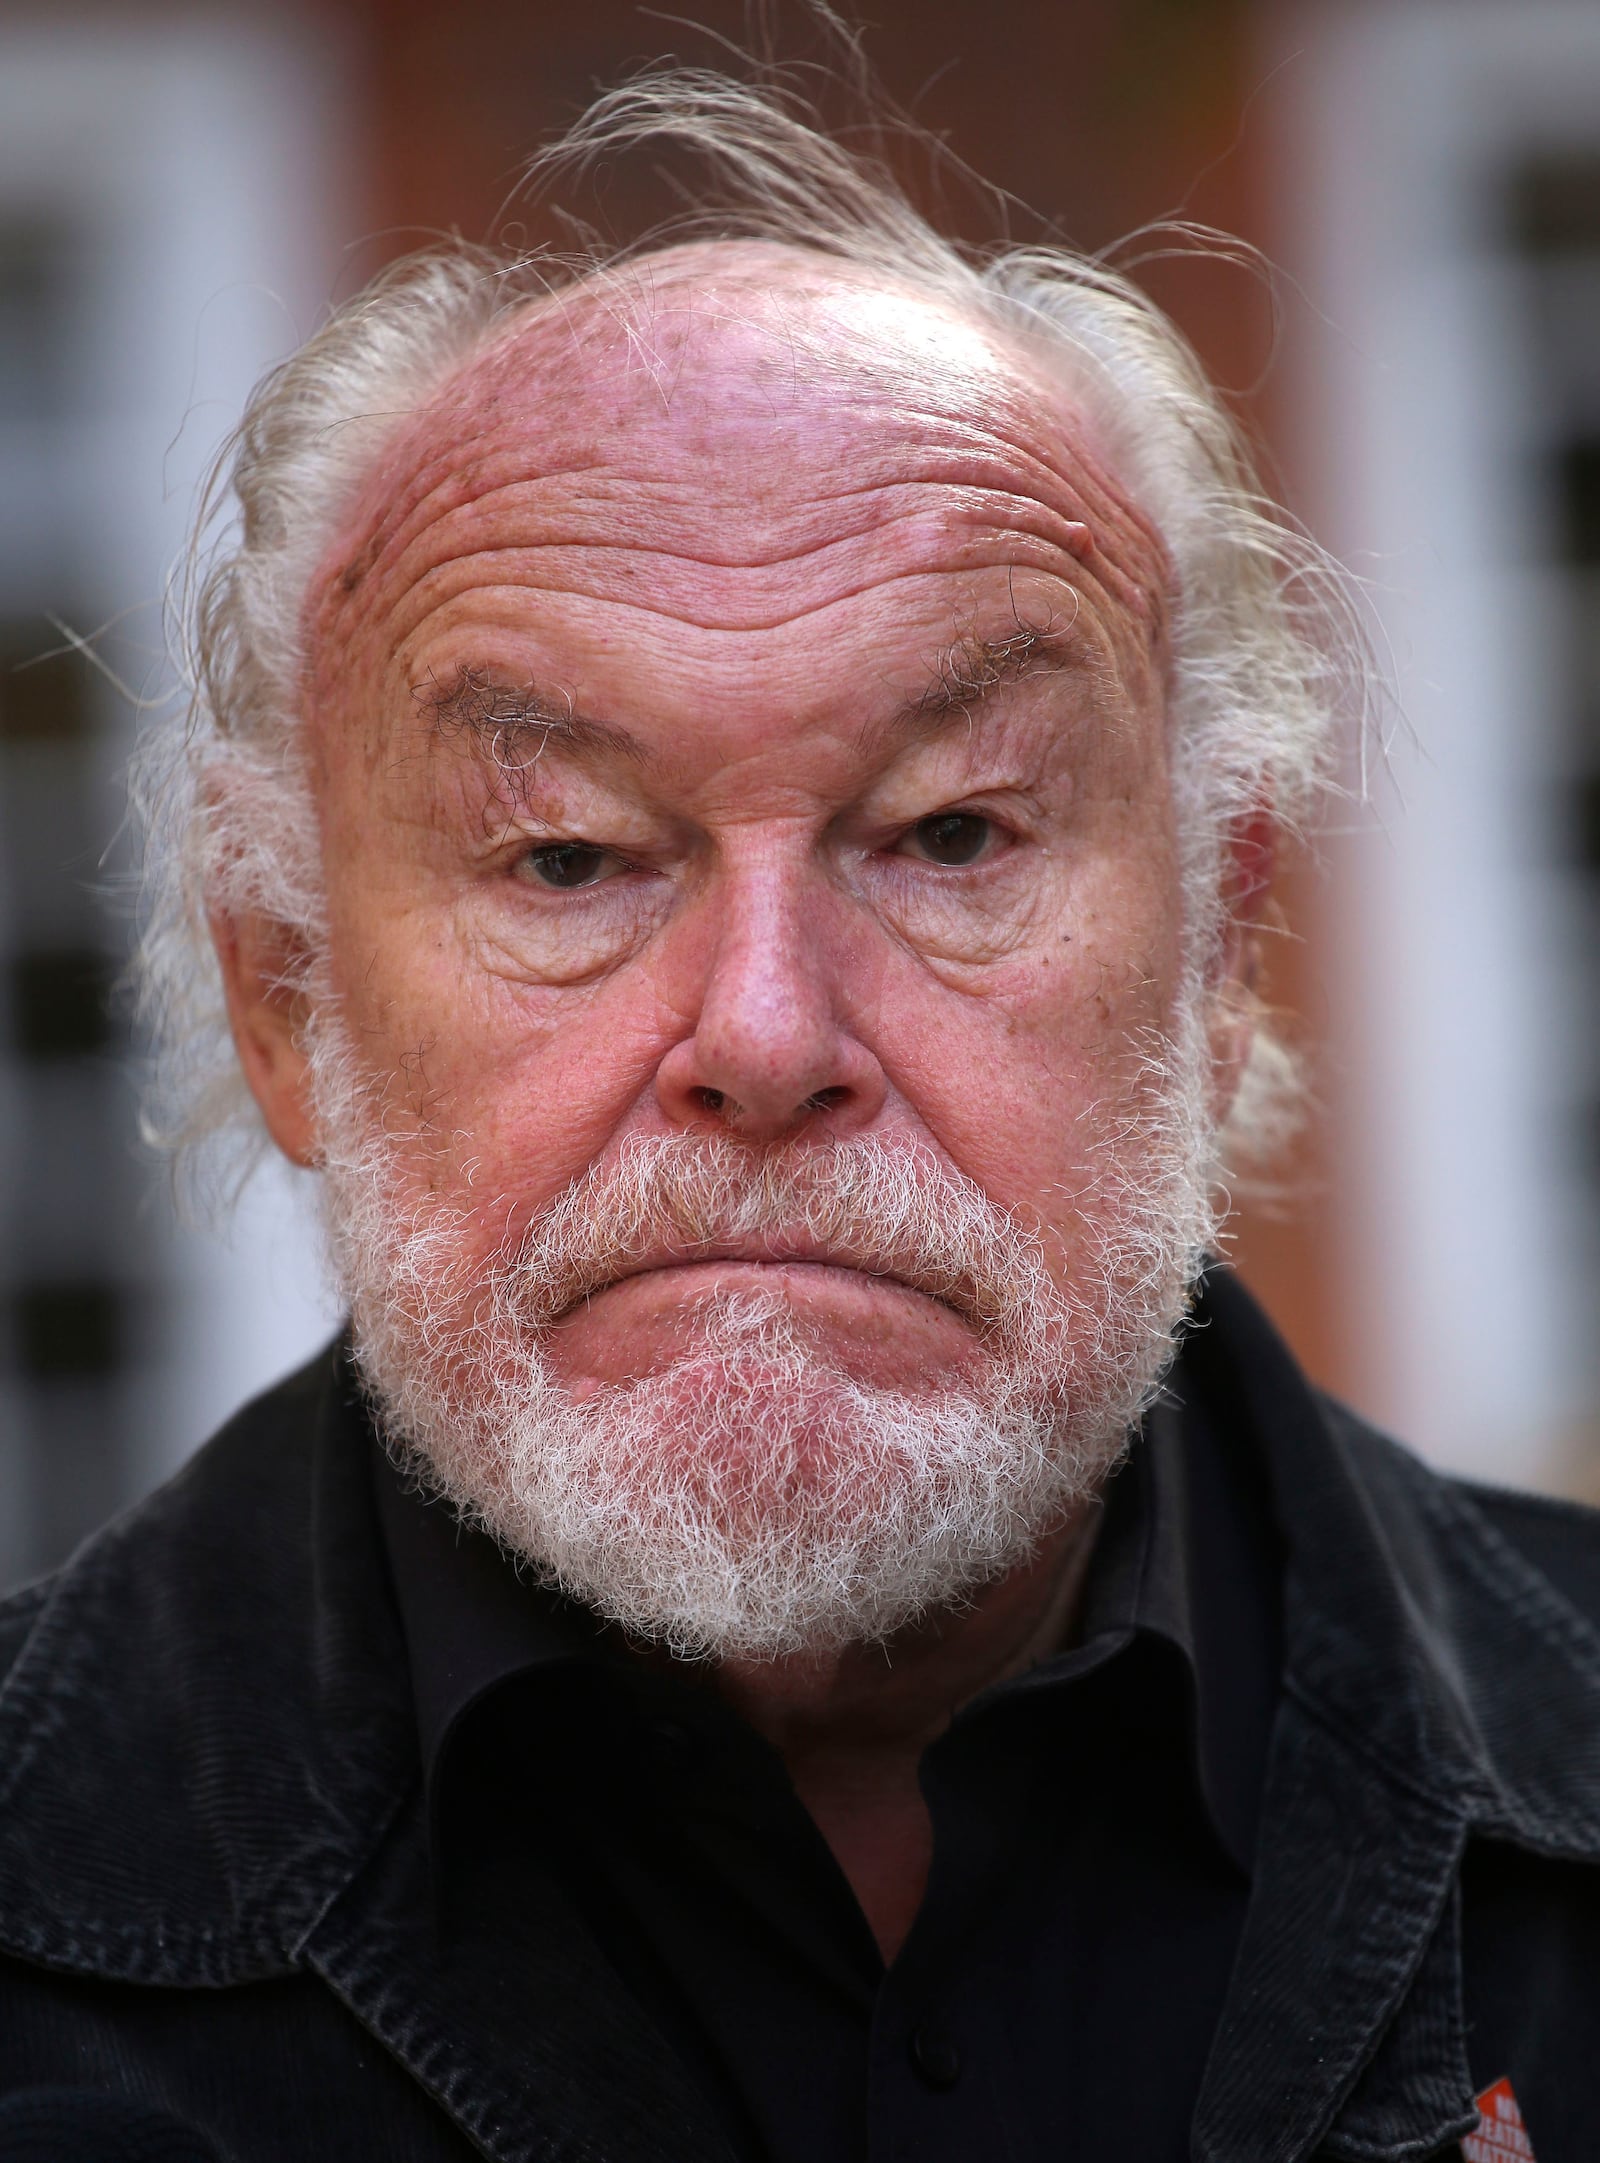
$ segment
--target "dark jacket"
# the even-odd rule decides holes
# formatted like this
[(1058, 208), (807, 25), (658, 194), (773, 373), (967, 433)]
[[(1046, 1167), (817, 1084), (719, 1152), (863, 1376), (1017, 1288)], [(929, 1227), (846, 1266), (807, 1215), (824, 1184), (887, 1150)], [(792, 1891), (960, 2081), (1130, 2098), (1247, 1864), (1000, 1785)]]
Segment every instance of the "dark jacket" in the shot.
[[(562, 1892), (560, 1856), (544, 1857), (543, 1940), (535, 1946), (448, 1941), (435, 1932), (406, 1656), (377, 1538), (367, 1462), (349, 1446), (348, 1367), (335, 1352), (247, 1408), (167, 1488), (91, 1541), (61, 1574), (0, 1606), (0, 2090), (67, 2086), (116, 2092), (200, 2129), (230, 2163), (494, 2158), (569, 2163), (716, 2163), (720, 2140), (687, 2076), (620, 1988)], [(1227, 1362), (1246, 1398), (1287, 1544), (1286, 1659), (1249, 1918), (1194, 2124), (1201, 2163), (1454, 2156), (1477, 2086), (1510, 2075), (1540, 2163), (1587, 2163), (1600, 2137), (1600, 1519), (1577, 1509), (1445, 1481), (1308, 1387), (1242, 1291), (1213, 1279), (1186, 1357)]]

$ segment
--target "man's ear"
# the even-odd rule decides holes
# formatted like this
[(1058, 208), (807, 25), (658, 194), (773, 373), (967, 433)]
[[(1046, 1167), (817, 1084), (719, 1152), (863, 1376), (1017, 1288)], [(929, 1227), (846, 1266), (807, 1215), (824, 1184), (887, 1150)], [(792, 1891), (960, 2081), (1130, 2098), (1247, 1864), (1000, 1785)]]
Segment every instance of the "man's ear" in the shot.
[(317, 1158), (315, 1126), (311, 1110), (308, 1062), (300, 1039), (305, 1014), (303, 995), (293, 987), (305, 954), (302, 940), (284, 925), (255, 912), (235, 916), (212, 915), (210, 930), (220, 966), (232, 1035), (241, 1067), (273, 1141), (292, 1163), (309, 1168)]
[(1264, 804), (1230, 823), (1220, 871), (1225, 915), (1223, 937), (1212, 986), (1210, 1033), (1214, 1122), (1220, 1127), (1229, 1114), (1242, 1079), (1259, 1022), (1258, 984), (1262, 975), (1265, 915), (1278, 853), (1278, 828), (1270, 810)]

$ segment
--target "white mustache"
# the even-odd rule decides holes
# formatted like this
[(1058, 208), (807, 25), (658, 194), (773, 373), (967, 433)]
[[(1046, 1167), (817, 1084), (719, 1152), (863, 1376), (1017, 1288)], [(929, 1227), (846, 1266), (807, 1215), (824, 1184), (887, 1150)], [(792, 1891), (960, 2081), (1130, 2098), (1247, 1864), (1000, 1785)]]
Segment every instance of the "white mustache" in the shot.
[(731, 1258), (828, 1261), (896, 1280), (948, 1305), (988, 1336), (1022, 1327), (1052, 1291), (1039, 1237), (930, 1152), (866, 1137), (781, 1144), (758, 1150), (720, 1136), (668, 1135), (631, 1138), (615, 1157), (585, 1173), (533, 1221), (506, 1287), (535, 1321), (546, 1325), (589, 1296), (622, 1279), (669, 1263)]

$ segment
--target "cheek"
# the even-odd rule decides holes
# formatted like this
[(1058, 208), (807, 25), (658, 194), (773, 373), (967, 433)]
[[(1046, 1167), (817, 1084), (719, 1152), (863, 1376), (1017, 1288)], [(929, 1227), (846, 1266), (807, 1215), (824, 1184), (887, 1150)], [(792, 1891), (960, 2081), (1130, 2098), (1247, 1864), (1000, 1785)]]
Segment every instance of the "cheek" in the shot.
[(503, 988), (491, 999), (481, 1034), (465, 1045), (457, 1092), (460, 1130), (469, 1136), (484, 1185), (503, 1202), (535, 1210), (587, 1169), (632, 1116), (662, 1054), (644, 987), (623, 977), (587, 995), (545, 1003)]
[(1131, 924), (1108, 907), (1104, 918), (1118, 927), (1114, 942), (1096, 938), (1095, 921), (1077, 917), (1073, 931), (1052, 930), (989, 971), (980, 990), (931, 985), (926, 972), (897, 970), (884, 988), (878, 1038), (891, 1080), (946, 1154), (997, 1201), (1049, 1226), (1095, 1180), (1099, 1151), (1140, 1107), (1148, 1048), (1170, 1027), (1179, 969), (1176, 911)]
[(363, 909), (331, 909), (335, 981), (351, 1033), (369, 1067), (387, 1078), (388, 1122), (397, 1139), (413, 1144), (426, 1162), (429, 1186), (481, 1220), (486, 1243), (496, 1245), (591, 1164), (646, 1089), (661, 1051), (659, 1014), (644, 972), (626, 967), (596, 985), (566, 990), (527, 984), (486, 966), (476, 927), (436, 908), (384, 906), (385, 895), (368, 885)]

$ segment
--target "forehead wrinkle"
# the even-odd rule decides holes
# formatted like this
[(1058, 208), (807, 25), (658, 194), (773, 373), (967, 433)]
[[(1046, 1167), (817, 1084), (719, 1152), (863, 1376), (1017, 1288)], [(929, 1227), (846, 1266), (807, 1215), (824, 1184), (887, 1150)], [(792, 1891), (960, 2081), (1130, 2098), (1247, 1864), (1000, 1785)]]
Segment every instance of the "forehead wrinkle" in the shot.
[[(780, 630), (877, 589), (958, 569), (965, 575), (988, 569), (1026, 570), (1052, 576), (1077, 596), (1084, 585), (1099, 587), (1113, 604), (1126, 606), (1096, 550), (1086, 564), (1070, 557), (1048, 508), (1026, 497), (1005, 517), (988, 504), (968, 502), (957, 518), (940, 521), (958, 551), (948, 564), (915, 560), (889, 573), (879, 566), (879, 545), (888, 531), (929, 523), (925, 505), (909, 502), (872, 525), (761, 561), (725, 562), (619, 534), (548, 537), (499, 543), (481, 540), (435, 554), (383, 604), (392, 646), (412, 643), (434, 615), (467, 594), (516, 594), (530, 587), (546, 593), (603, 598), (607, 605), (714, 634)], [(760, 605), (777, 575), (833, 555), (841, 557), (846, 570), (820, 598), (774, 610)], [(639, 580), (599, 585), (579, 574), (586, 560), (597, 565), (607, 558), (659, 560), (681, 598), (668, 589), (654, 602), (644, 598)], [(698, 575), (727, 572), (739, 582), (726, 594), (737, 619), (708, 617), (697, 611)], [(530, 566), (527, 579), (515, 575), (519, 563)], [(1146, 637), (1160, 628), (1145, 618)], [(1127, 609), (1131, 621), (1139, 621), (1143, 611)]]
[[(650, 603), (634, 593), (605, 595), (606, 607), (618, 615), (637, 615), (702, 634), (712, 639), (741, 640), (752, 635), (777, 634), (844, 607), (866, 595), (886, 592), (896, 586), (921, 584), (945, 574), (918, 564), (885, 575), (873, 567), (859, 580), (819, 600), (772, 614), (752, 615), (732, 624), (703, 618), (682, 607)], [(412, 644), (421, 636), (429, 619), (461, 597), (451, 592), (424, 607), (405, 627), (405, 641)], [(962, 571), (1018, 569), (1049, 574), (1055, 567), (1023, 558), (997, 559), (987, 563), (965, 562)], [(586, 599), (589, 591), (582, 586), (546, 586), (537, 589), (547, 594)], [(522, 594), (526, 589), (516, 582), (471, 588), (480, 594)]]
[[(520, 413), (486, 411), (461, 380), (444, 416), (478, 433), (477, 449), (463, 466), (456, 428), (416, 446), (413, 486), (370, 532), (358, 588), (330, 577), (313, 654), (313, 697), (328, 689), (350, 638), (328, 638), (327, 613), (341, 607), (395, 656), (442, 610), (478, 589), (485, 597), (536, 588), (716, 637), (783, 632), (869, 593), (951, 571), (1042, 570), (1088, 600), (1096, 592), (1155, 650), (1163, 644), (1167, 573), (1159, 535), (1091, 451), (1082, 419), (1027, 377), (1006, 385), (1002, 418), (921, 402), (860, 441), (869, 477), (801, 452), (776, 520), (757, 521), (737, 547), (717, 522), (727, 514), (703, 462), (647, 458), (631, 472), (613, 421), (605, 450), (557, 428), (555, 465), (536, 470), (541, 446), (525, 433), (527, 382), (505, 385)], [(955, 550), (936, 549), (890, 572), (861, 567), (892, 532), (928, 522)], [(555, 701), (522, 717), (539, 724), (541, 749), (568, 717)], [(1093, 541), (1086, 554), (1059, 529), (1087, 515)], [(384, 490), (393, 504), (396, 464), (386, 461)], [(936, 701), (924, 695), (920, 720), (930, 724)], [(661, 561), (661, 580), (647, 576), (647, 561)], [(602, 742), (591, 733), (581, 748), (595, 754)], [(593, 382), (575, 389), (593, 404)], [(579, 729), (564, 736), (578, 750)]]
[[(981, 527), (1032, 535), (1072, 555), (1072, 516), (1033, 491), (978, 472), (973, 470), (876, 478), (850, 487), (810, 492), (797, 505), (789, 524), (805, 528), (834, 506), (860, 508), (858, 517), (822, 532), (806, 531), (784, 542), (774, 533), (765, 545), (725, 546), (716, 552), (692, 545), (688, 536), (637, 530), (684, 513), (699, 514), (701, 522), (726, 526), (727, 508), (708, 492), (693, 494), (658, 477), (615, 471), (608, 486), (587, 497), (563, 498), (561, 489), (572, 475), (518, 476), (477, 492), (407, 536), (391, 553), (391, 577), (406, 586), (473, 560), (578, 549), (604, 553), (655, 555), (706, 570), (775, 571), (928, 515), (945, 515), (956, 527)], [(526, 512), (532, 529), (498, 541), (464, 536), (456, 547), (439, 545), (438, 536), (461, 518), (475, 522), (501, 504), (514, 516)], [(407, 577), (407, 558), (422, 549), (430, 534), (436, 538), (414, 580)], [(939, 512), (940, 498), (955, 498), (946, 512)]]
[[(717, 515), (716, 462), (706, 460), (706, 428), (720, 446), (751, 432), (725, 402), (700, 417), (705, 426), (669, 429), (666, 441), (647, 424), (636, 448), (654, 447), (643, 461), (618, 456), (633, 432), (614, 412), (600, 427), (608, 447), (598, 449), (594, 426), (579, 426), (567, 408), (555, 418), (524, 382), (512, 396), (436, 406), (417, 416), (376, 467), (346, 529), (341, 584), (348, 593), (385, 557), (392, 563), (422, 533), (460, 512), (484, 513), (502, 497), (529, 490), (535, 506), (547, 493), (557, 501), (589, 481), (611, 510), (657, 498)], [(968, 402), (958, 411), (937, 402), (896, 409), (893, 400), (830, 397), (821, 381), (810, 386), (825, 419), (853, 438), (843, 471), (868, 469), (866, 481), (835, 485), (839, 460), (816, 461), (790, 510), (803, 513), (902, 486), (966, 488), (1074, 518), (1086, 508), (1118, 524), (1141, 523), (1091, 455), (1076, 416), (1048, 409), (1038, 396), (1007, 414)], [(816, 411), (779, 431), (788, 439), (805, 418), (807, 437), (814, 437)], [(362, 535), (370, 547), (349, 552)], [(584, 386), (592, 406), (595, 386)]]
[[(380, 511), (364, 545), (343, 576), (324, 577), (313, 651), (322, 646), (330, 615), (355, 603), (357, 616), (403, 608), (405, 587), (443, 576), (466, 559), (582, 548), (621, 555), (669, 553), (686, 569), (776, 572), (919, 515), (919, 504), (948, 496), (958, 525), (1004, 528), (1078, 557), (1079, 569), (1159, 638), (1167, 571), (1159, 537), (1090, 453), (1081, 427), (1036, 396), (1003, 427), (976, 414), (921, 411), (910, 471), (905, 466), (907, 416), (902, 414), (867, 451), (868, 478), (838, 485), (836, 466), (801, 476), (778, 521), (712, 550), (694, 546), (689, 534), (709, 521), (721, 535), (726, 512), (700, 458), (689, 472), (646, 459), (643, 471), (567, 440), (545, 444), (555, 463), (544, 465), (519, 416), (510, 433), (494, 427), (464, 463), (458, 435), (419, 446), (410, 489), (402, 488), (399, 517)], [(450, 526), (496, 518), (530, 528), (498, 544), (460, 534), (450, 548)], [(1096, 543), (1082, 562), (1082, 550), (1056, 528), (1087, 516)], [(690, 519), (690, 531), (661, 535), (660, 519)], [(396, 464), (385, 460), (385, 497), (395, 501)], [(841, 511), (844, 525), (818, 535), (816, 525)], [(1065, 425), (1067, 440), (1047, 441)]]
[[(961, 452), (1000, 493), (1028, 498), (1058, 516), (1088, 513), (1098, 544), (1092, 574), (1137, 615), (1159, 614), (1167, 568), (1159, 535), (1093, 449), (1096, 432), (1079, 399), (1042, 363), (1034, 342), (877, 272), (864, 273), (772, 243), (689, 243), (613, 275), (558, 288), (526, 303), (401, 425), (378, 461), (341, 562), (325, 567), (363, 584), (381, 558), (392, 565), (414, 532), (464, 504), (485, 511), (498, 493), (491, 467), (499, 457), (523, 458), (542, 441), (570, 482), (593, 477), (611, 461), (594, 453), (595, 435), (615, 443), (631, 423), (616, 411), (616, 393), (638, 378), (656, 426), (674, 409), (679, 375), (703, 376), (700, 419), (721, 438), (742, 425), (729, 387), (767, 379), (750, 361), (748, 338), (783, 355), (796, 426), (831, 408), (842, 427), (860, 419), (864, 389), (894, 436)], [(709, 517), (717, 514), (703, 456), (691, 459)], [(828, 459), (811, 492), (825, 501), (841, 462)], [(638, 474), (618, 478), (635, 503), (649, 494), (649, 479)], [(335, 608), (351, 589), (335, 575), (324, 599)], [(909, 325), (927, 331), (905, 350)], [(774, 418), (766, 393), (754, 403)]]

